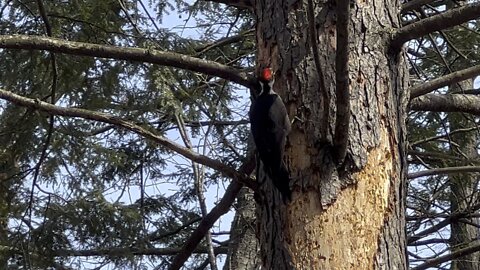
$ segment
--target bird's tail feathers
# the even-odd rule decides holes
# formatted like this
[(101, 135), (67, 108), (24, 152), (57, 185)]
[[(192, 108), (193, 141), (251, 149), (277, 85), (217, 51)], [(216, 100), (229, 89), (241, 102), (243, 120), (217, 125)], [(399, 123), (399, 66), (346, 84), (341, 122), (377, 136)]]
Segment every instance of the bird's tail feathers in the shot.
[(282, 199), (284, 203), (291, 201), (292, 192), (291, 192), (289, 184), (290, 180), (289, 172), (285, 165), (283, 163), (282, 165), (278, 171), (274, 173), (273, 178), (273, 182), (274, 186), (278, 189), (282, 196)]

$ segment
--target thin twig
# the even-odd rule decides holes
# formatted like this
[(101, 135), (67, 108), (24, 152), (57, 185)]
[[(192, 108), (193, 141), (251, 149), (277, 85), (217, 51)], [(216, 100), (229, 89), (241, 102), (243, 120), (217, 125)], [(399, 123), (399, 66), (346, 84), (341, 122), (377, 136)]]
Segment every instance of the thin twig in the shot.
[[(30, 209), (29, 215), (31, 221), (32, 215), (33, 209), (32, 209), (34, 197), (34, 190), (37, 185), (38, 177), (40, 173), (42, 165), (47, 156), (47, 152), (51, 142), (51, 139), (54, 128), (54, 122), (55, 120), (54, 115), (50, 115), (49, 120), (49, 125), (47, 130), (47, 134), (43, 146), (40, 157), (34, 168), (34, 174), (32, 182), (32, 187), (30, 193), (30, 197), (28, 209)], [(52, 80), (51, 93), (50, 95), (51, 99), (51, 103), (54, 104), (56, 100), (56, 93), (58, 77), (57, 70), (56, 58), (54, 53), (50, 53), (50, 58), (52, 70)], [(44, 22), (47, 35), (51, 37), (52, 35), (52, 30), (51, 25), (47, 16), (42, 0), (37, 0), (37, 2), (40, 14)]]
[[(192, 161), (192, 167), (194, 174), (194, 185), (197, 195), (203, 220), (207, 215), (207, 207), (205, 202), (204, 189), (204, 182), (203, 180), (204, 176), (201, 172), (200, 168), (198, 164)], [(193, 150), (193, 146), (186, 130), (185, 125), (183, 121), (182, 116), (177, 113), (175, 116), (177, 124), (179, 128), (179, 132), (183, 141), (185, 145), (188, 149)], [(205, 238), (207, 242), (207, 251), (210, 263), (211, 270), (217, 270), (216, 258), (214, 253), (214, 249), (210, 230), (208, 230), (205, 235)]]

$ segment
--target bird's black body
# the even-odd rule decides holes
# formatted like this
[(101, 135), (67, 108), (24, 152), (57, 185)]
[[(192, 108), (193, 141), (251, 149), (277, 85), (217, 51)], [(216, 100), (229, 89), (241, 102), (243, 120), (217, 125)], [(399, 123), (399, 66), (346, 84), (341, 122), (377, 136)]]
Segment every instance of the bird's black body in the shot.
[(291, 200), (291, 192), (289, 186), (290, 179), (288, 170), (285, 165), (283, 159), (286, 138), (290, 130), (290, 123), (285, 105), (281, 99), (271, 88), (272, 82), (259, 79), (259, 83), (261, 84), (262, 92), (252, 104), (250, 111), (251, 130), (259, 157), (263, 164), (266, 172), (272, 180), (274, 185), (281, 193), (283, 201)]

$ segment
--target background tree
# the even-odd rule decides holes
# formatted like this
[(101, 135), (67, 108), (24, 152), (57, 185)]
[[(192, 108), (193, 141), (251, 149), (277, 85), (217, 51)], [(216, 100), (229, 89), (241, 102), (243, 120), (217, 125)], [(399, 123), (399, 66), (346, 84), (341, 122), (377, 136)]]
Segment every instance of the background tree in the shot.
[[(470, 116), (479, 112), (476, 91), (457, 87), (455, 83), (476, 77), (480, 69), (475, 66), (476, 20), (480, 15), (480, 5), (432, 1), (329, 2), (307, 1), (151, 1), (6, 1), (0, 1), (1, 91), (0, 152), (1, 268), (16, 267), (23, 269), (68, 268), (165, 269), (219, 267), (216, 254), (229, 252), (225, 269), (256, 269), (261, 262), (268, 269), (402, 269), (406, 268), (404, 221), (406, 159), (410, 164), (408, 208), (408, 245), (421, 246), (443, 245), (444, 253), (438, 255), (436, 246), (429, 251), (409, 249), (412, 266), (418, 269), (445, 265), (454, 258), (451, 267), (472, 267), (478, 245), (476, 238), (476, 175), (445, 177), (445, 173), (479, 171), (475, 161), (477, 149), (476, 121)], [(256, 181), (251, 176), (255, 163), (248, 145), (248, 88), (254, 89), (255, 68), (269, 65), (277, 72), (275, 87), (284, 99), (294, 124), (287, 146), (287, 161), (292, 175), (293, 201), (284, 206), (260, 166)], [(213, 224), (229, 210), (239, 193), (236, 214), (228, 242)], [(194, 37), (161, 27), (170, 11), (186, 17), (183, 32), (195, 26)], [(228, 185), (214, 205), (206, 193), (219, 188)], [(256, 193), (256, 223), (253, 217), (253, 189)], [(456, 133), (470, 132), (466, 140), (456, 139)], [(256, 226), (259, 245), (251, 234)], [(451, 241), (431, 237), (435, 232)], [(440, 87), (451, 86), (448, 94)], [(406, 153), (405, 135), (410, 142)], [(446, 232), (438, 231), (451, 225)]]

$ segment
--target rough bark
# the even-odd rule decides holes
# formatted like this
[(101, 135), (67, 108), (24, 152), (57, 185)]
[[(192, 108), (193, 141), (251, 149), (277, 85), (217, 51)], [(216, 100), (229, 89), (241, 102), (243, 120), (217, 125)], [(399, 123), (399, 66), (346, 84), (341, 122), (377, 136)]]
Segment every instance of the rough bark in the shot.
[(228, 256), (223, 269), (228, 270), (242, 269), (243, 270), (254, 270), (259, 269), (260, 263), (260, 257), (258, 256), (259, 248), (259, 244), (255, 232), (255, 203), (252, 190), (247, 188), (243, 188), (237, 197), (236, 212), (232, 225), (229, 247)]
[[(388, 55), (388, 28), (398, 27), (397, 15), (400, 8), (398, 1), (355, 1), (351, 7), (351, 34), (349, 67), (351, 114), (348, 155), (344, 166), (339, 167), (333, 162), (331, 144), (335, 119), (335, 9), (319, 1), (314, 1), (316, 33), (309, 32), (307, 24), (306, 1), (287, 1), (267, 0), (256, 2), (258, 54), (259, 67), (270, 65), (276, 72), (276, 82), (274, 86), (284, 100), (291, 118), (298, 118), (288, 138), (286, 160), (290, 168), (294, 193), (292, 202), (284, 205), (269, 179), (265, 179), (260, 165), (258, 177), (260, 187), (260, 199), (257, 213), (259, 225), (258, 232), (264, 269), (406, 269), (404, 219), (404, 194), (403, 181), (405, 173), (404, 146), (404, 118), (408, 75), (403, 55)], [(309, 40), (311, 34), (318, 35), (319, 55), (322, 64), (327, 92), (322, 94)]]
[(0, 269), (7, 269), (10, 253), (8, 248), (9, 244), (8, 237), (8, 222), (9, 210), (11, 198), (9, 198), (11, 193), (12, 177), (15, 174), (12, 174), (12, 160), (8, 153), (0, 156), (1, 160), (0, 161)]
[[(477, 199), (476, 193), (478, 182), (478, 173), (470, 173), (468, 174), (457, 174), (449, 177), (450, 189), (450, 197), (451, 213), (455, 213), (467, 211)], [(478, 243), (479, 234), (478, 229), (474, 224), (479, 224), (478, 218), (465, 218), (460, 220), (454, 219), (450, 225), (451, 232), (450, 243), (450, 248), (452, 253)], [(453, 143), (451, 146), (452, 155), (458, 155), (460, 150), (462, 155), (471, 160), (478, 159), (478, 154), (476, 148), (479, 139), (476, 133), (469, 133), (467, 134), (455, 135), (449, 136)], [(475, 253), (452, 259), (450, 270), (480, 270), (480, 253)], [(453, 130), (460, 128), (467, 128), (477, 124), (458, 114), (450, 114), (449, 119), (450, 125)], [(454, 91), (464, 89), (471, 89), (473, 86), (473, 80), (469, 80), (449, 87), (449, 91)]]

